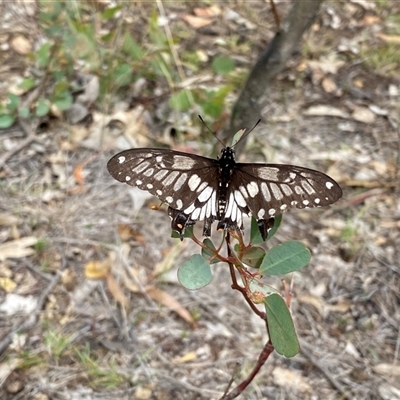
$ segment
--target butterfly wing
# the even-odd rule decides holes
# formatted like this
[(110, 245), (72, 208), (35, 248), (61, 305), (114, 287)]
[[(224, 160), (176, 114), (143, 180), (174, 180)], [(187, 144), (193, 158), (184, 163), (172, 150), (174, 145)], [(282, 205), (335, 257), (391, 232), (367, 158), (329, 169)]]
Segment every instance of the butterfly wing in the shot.
[(185, 226), (199, 220), (207, 219), (212, 223), (216, 216), (216, 202), (219, 173), (218, 161), (196, 155), (166, 149), (140, 148), (126, 150), (112, 157), (107, 164), (108, 171), (115, 179), (149, 192), (169, 205), (169, 215), (171, 216), (173, 229), (183, 232)]
[(264, 240), (269, 230), (273, 225), (273, 217), (291, 208), (306, 208), (327, 206), (337, 201), (342, 195), (342, 191), (339, 185), (331, 178), (325, 174), (311, 169), (290, 165), (268, 164), (257, 164), (237, 163), (234, 168), (229, 189), (228, 200), (225, 216), (225, 227), (241, 219), (240, 213), (245, 214), (250, 213), (256, 218)]

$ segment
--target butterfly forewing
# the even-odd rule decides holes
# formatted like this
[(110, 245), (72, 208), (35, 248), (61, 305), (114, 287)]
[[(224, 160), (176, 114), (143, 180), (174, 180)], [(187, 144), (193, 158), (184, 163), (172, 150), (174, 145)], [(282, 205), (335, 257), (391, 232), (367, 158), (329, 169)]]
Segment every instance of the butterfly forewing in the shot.
[(303, 208), (327, 206), (337, 201), (342, 195), (342, 191), (338, 184), (328, 176), (320, 172), (306, 168), (290, 165), (268, 164), (250, 164), (238, 163), (235, 166), (232, 176), (230, 191), (234, 193), (233, 198), (240, 200), (248, 207), (256, 219), (267, 219), (291, 208)]
[(122, 152), (111, 158), (107, 165), (108, 171), (117, 180), (147, 191), (154, 195), (174, 209), (185, 211), (188, 216), (194, 214), (194, 220), (200, 220), (200, 216), (206, 216), (208, 204), (212, 198), (216, 198), (216, 189), (218, 185), (218, 162), (215, 160), (191, 154), (165, 149), (131, 149)]

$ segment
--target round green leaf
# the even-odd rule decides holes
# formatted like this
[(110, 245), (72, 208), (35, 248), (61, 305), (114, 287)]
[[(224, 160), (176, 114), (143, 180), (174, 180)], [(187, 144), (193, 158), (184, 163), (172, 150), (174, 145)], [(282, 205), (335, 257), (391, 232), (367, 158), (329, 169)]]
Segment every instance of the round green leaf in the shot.
[(307, 265), (311, 258), (310, 252), (306, 246), (300, 242), (296, 241), (289, 241), (274, 247), (267, 252), (260, 267), (260, 272), (265, 275), (283, 275), (300, 269)]
[(271, 341), (277, 353), (287, 357), (293, 357), (300, 351), (300, 347), (296, 332), (290, 312), (284, 300), (278, 293), (274, 293), (265, 298), (264, 304), (265, 305), (268, 329)]
[(4, 129), (8, 128), (13, 125), (14, 121), (15, 123), (15, 119), (12, 115), (8, 114), (0, 114), (0, 129)]
[(41, 117), (48, 114), (50, 108), (46, 100), (41, 97), (40, 97), (36, 105), (36, 115), (37, 117)]
[(197, 254), (191, 257), (179, 268), (178, 273), (178, 279), (181, 284), (185, 287), (190, 290), (196, 290), (201, 288), (209, 284), (212, 279), (212, 275), (210, 265), (202, 256)]
[(259, 268), (265, 255), (265, 250), (260, 247), (256, 246), (252, 246), (244, 251), (241, 261), (251, 267), (255, 268)]
[(228, 73), (234, 69), (234, 61), (230, 57), (223, 55), (222, 55), (215, 58), (214, 59), (212, 63), (212, 66), (214, 70), (217, 74), (219, 74), (223, 75)]

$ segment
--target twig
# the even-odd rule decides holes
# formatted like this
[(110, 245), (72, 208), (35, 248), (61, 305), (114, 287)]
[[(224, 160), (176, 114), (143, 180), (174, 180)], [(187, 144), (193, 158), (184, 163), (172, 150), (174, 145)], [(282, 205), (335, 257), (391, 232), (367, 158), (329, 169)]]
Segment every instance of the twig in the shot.
[(343, 396), (342, 398), (346, 399), (350, 398), (348, 393), (345, 389), (330, 373), (322, 364), (313, 357), (311, 353), (312, 347), (307, 343), (301, 340), (300, 344), (301, 354), (307, 358), (312, 364), (320, 370), (334, 388)]
[(37, 140), (36, 132), (29, 127), (23, 120), (19, 120), (19, 124), (21, 128), (27, 135), (27, 137), (18, 145), (6, 152), (0, 159), (0, 169), (4, 168), (6, 163), (9, 159), (20, 151), (24, 148), (32, 143), (32, 142)]

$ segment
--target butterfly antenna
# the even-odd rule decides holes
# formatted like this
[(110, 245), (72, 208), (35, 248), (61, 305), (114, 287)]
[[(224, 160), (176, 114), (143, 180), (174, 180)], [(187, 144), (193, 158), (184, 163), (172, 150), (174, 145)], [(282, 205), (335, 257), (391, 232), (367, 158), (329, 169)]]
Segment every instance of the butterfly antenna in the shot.
[(244, 133), (240, 138), (232, 147), (234, 147), (239, 143), (252, 132), (261, 121), (261, 119), (260, 118), (250, 130), (246, 131), (246, 129), (244, 129), (245, 131)]
[(211, 130), (203, 119), (199, 114), (198, 116), (199, 118), (203, 124), (212, 135), (216, 137), (215, 138), (223, 145), (224, 148), (225, 146), (225, 145), (218, 137), (215, 132)]

